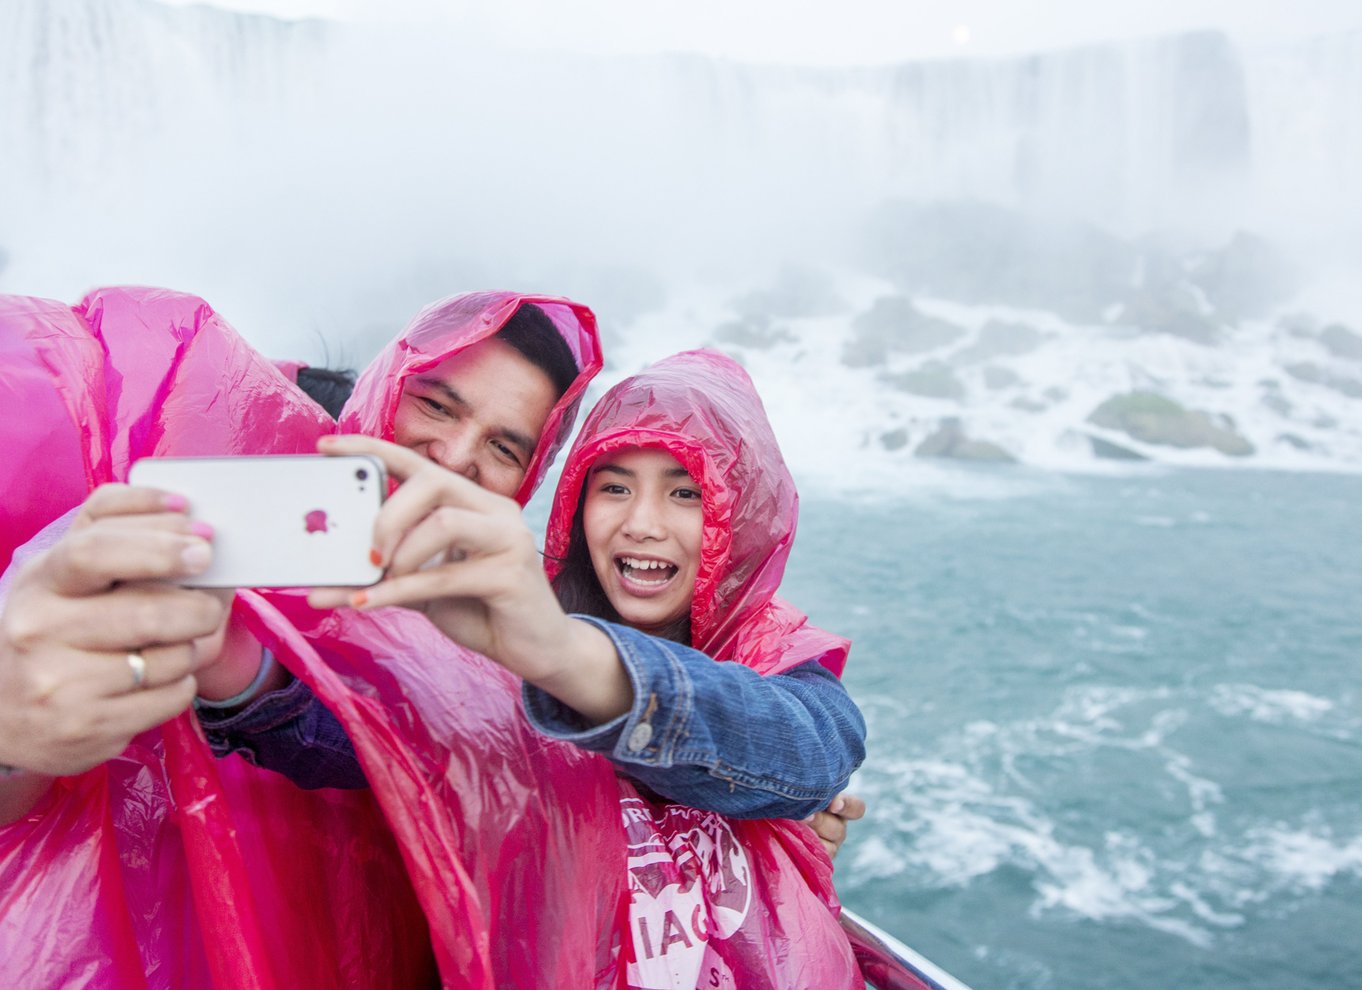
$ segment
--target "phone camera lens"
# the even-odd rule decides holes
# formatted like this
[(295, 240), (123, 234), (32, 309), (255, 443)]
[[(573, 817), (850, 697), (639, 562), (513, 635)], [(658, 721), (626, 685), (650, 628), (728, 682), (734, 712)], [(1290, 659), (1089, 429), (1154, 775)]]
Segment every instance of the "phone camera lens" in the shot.
[(358, 480), (362, 482), (367, 480), (369, 476), (367, 469), (363, 468), (356, 469), (355, 475)]

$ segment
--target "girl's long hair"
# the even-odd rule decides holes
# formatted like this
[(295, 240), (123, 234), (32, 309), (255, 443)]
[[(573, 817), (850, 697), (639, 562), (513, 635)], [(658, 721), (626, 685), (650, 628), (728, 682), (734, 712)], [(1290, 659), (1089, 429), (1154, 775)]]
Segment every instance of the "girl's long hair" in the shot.
[[(596, 575), (586, 540), (584, 526), (584, 511), (585, 495), (581, 492), (573, 519), (567, 552), (560, 561), (561, 569), (553, 580), (552, 585), (561, 605), (566, 612), (587, 615), (607, 621), (626, 625), (606, 595)], [(691, 616), (688, 608), (686, 613), (655, 633), (659, 637), (686, 645), (691, 645)]]

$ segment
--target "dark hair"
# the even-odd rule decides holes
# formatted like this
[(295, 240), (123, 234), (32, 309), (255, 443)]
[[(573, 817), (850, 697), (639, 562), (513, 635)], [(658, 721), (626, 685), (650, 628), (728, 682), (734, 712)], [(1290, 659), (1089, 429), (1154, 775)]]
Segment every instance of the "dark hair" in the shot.
[[(551, 584), (565, 612), (586, 615), (621, 624), (622, 619), (606, 595), (596, 575), (585, 536), (584, 521), (585, 497), (580, 497), (573, 519), (567, 551), (560, 562), (561, 568)], [(657, 632), (658, 637), (691, 646), (691, 618), (689, 609), (684, 614)]]
[(355, 385), (356, 373), (348, 369), (337, 369), (302, 367), (297, 371), (296, 382), (298, 387), (317, 403), (334, 419), (338, 418)]
[(534, 365), (544, 371), (554, 386), (557, 398), (561, 398), (579, 375), (579, 370), (572, 353), (562, 335), (552, 321), (542, 309), (532, 303), (523, 303), (494, 336), (513, 347)]

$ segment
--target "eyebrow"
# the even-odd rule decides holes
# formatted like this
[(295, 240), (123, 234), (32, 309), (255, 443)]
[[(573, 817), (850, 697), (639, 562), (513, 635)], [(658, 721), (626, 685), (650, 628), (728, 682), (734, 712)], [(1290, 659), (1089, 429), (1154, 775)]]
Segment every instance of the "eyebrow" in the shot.
[[(613, 463), (608, 462), (593, 466), (590, 471), (590, 475), (606, 472), (619, 476), (630, 478), (635, 477), (635, 472)], [(678, 478), (683, 477), (690, 479), (689, 471), (682, 466), (668, 469), (665, 473), (666, 478)]]
[[(438, 392), (453, 404), (465, 409), (469, 408), (469, 404), (457, 391), (444, 381), (438, 378), (422, 376), (416, 379), (417, 383)], [(505, 438), (510, 444), (519, 448), (526, 457), (532, 457), (538, 442), (516, 429), (499, 425), (493, 432)]]

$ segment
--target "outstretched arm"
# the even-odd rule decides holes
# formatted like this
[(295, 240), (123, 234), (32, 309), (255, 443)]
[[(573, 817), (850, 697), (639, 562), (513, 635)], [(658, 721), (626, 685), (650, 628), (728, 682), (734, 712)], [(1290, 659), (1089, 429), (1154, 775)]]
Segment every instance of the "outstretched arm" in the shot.
[(493, 659), (530, 684), (535, 685), (597, 724), (625, 713), (633, 700), (633, 687), (611, 640), (596, 628), (569, 618), (558, 604), (518, 505), (512, 500), (486, 490), (407, 449), (365, 436), (323, 437), (317, 448), (325, 453), (374, 455), (382, 459), (391, 475), (404, 482), (382, 507), (375, 530), (374, 549), (386, 569), (384, 581), (358, 593), (319, 588), (308, 596), (314, 607), (402, 605), (419, 609), (450, 638)]

